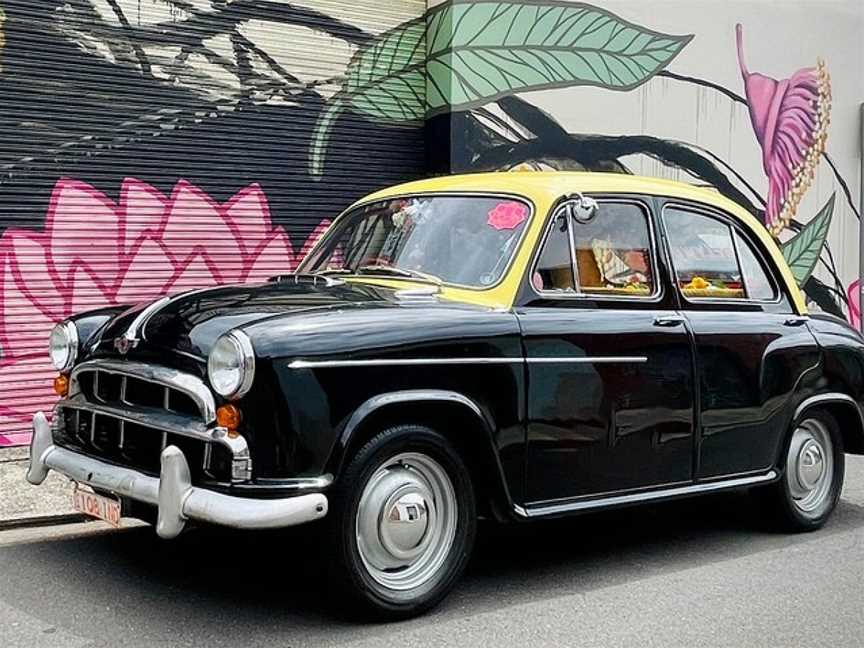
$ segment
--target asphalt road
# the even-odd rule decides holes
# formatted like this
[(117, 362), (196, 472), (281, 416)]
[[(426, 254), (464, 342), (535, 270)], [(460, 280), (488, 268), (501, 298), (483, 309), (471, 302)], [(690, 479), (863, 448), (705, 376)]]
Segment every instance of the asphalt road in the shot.
[(157, 540), (150, 528), (76, 536), (79, 527), (0, 532), (0, 644), (3, 648), (200, 646), (205, 647), (450, 646), (493, 648), (548, 646), (633, 646), (644, 647), (751, 646), (864, 646), (864, 458), (849, 457), (845, 494), (830, 524), (819, 533), (786, 535), (773, 533), (744, 495), (727, 495), (514, 528), (483, 525), (475, 557), (463, 582), (443, 606), (423, 618), (396, 624), (358, 625), (333, 615), (320, 576), (321, 566), (303, 533), (242, 534), (199, 530), (170, 543)]

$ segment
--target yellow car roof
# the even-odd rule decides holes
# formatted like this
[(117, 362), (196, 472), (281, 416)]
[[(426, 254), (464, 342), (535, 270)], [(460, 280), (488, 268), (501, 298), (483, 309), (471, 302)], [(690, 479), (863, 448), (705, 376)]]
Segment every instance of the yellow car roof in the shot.
[[(429, 193), (493, 193), (508, 194), (525, 198), (533, 204), (535, 213), (526, 236), (504, 281), (493, 287), (483, 290), (461, 289), (446, 287), (442, 290), (442, 296), (458, 300), (507, 308), (512, 306), (537, 238), (542, 235), (545, 218), (554, 202), (564, 195), (576, 192), (591, 193), (615, 193), (658, 196), (693, 201), (717, 208), (731, 215), (760, 239), (779, 270), (796, 310), (800, 314), (807, 313), (804, 299), (776, 242), (763, 225), (743, 207), (714, 190), (671, 180), (625, 174), (557, 171), (521, 171), (517, 172), (497, 172), (442, 176), (395, 185), (366, 196), (354, 205), (405, 195)], [(376, 282), (391, 285), (396, 282)]]

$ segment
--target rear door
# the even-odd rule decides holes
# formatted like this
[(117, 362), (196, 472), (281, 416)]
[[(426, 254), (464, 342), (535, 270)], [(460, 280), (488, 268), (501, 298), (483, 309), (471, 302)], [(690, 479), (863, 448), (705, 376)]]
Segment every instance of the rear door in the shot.
[(697, 437), (697, 480), (764, 472), (774, 465), (789, 422), (788, 404), (792, 393), (818, 363), (818, 347), (806, 324), (806, 318), (796, 315), (789, 298), (768, 262), (769, 257), (757, 239), (731, 216), (702, 206), (668, 201), (662, 208), (662, 219), (681, 307), (694, 334), (699, 392), (700, 428)]
[(587, 223), (565, 215), (553, 218), (537, 259), (524, 286), (517, 314), (523, 330), (528, 376), (528, 417), (527, 503), (541, 503), (662, 485), (689, 484), (693, 476), (694, 429), (693, 358), (689, 336), (680, 313), (676, 310), (674, 293), (665, 264), (657, 255), (656, 232), (648, 202), (627, 197), (600, 197), (597, 215)]

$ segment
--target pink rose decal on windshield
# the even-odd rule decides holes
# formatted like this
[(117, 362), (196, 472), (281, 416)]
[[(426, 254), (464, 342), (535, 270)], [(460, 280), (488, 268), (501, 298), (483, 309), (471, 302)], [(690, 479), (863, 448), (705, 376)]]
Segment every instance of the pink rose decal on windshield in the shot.
[[(50, 198), (43, 231), (8, 228), (0, 239), (0, 428), (3, 432), (0, 445), (29, 441), (29, 422), (34, 412), (51, 408), (55, 399), (52, 387), (54, 371), (47, 357), (47, 336), (55, 323), (81, 311), (110, 305), (139, 303), (170, 293), (228, 282), (262, 281), (275, 274), (293, 271), (300, 259), (282, 228), (272, 225), (267, 198), (258, 184), (249, 185), (221, 204), (190, 183), (180, 179), (169, 197), (145, 182), (130, 178), (123, 182), (117, 202), (87, 183), (65, 178), (57, 181)], [(306, 251), (327, 226), (324, 221), (302, 248)]]
[(796, 213), (800, 201), (813, 180), (815, 170), (825, 149), (831, 104), (830, 78), (824, 62), (819, 60), (816, 67), (798, 70), (790, 78), (779, 81), (758, 73), (751, 73), (744, 64), (742, 27), (739, 23), (736, 28), (739, 67), (745, 83), (745, 91), (752, 124), (762, 150), (762, 163), (769, 185), (766, 210), (766, 226), (775, 237), (787, 226)]
[(515, 229), (525, 222), (528, 216), (528, 208), (522, 203), (514, 201), (506, 201), (498, 204), (488, 212), (487, 224), (497, 230), (511, 230)]

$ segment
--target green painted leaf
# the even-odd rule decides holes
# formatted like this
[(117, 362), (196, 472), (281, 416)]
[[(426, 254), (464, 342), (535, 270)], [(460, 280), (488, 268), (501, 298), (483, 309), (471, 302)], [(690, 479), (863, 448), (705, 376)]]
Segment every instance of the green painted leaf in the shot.
[[(336, 100), (371, 118), (392, 123), (413, 123), (435, 113), (472, 108), (516, 92), (582, 85), (621, 90), (636, 88), (665, 67), (693, 37), (662, 34), (626, 21), (609, 12), (587, 4), (544, 0), (453, 0), (429, 10), (423, 19), (407, 22), (387, 32), (357, 52), (349, 64), (344, 85)], [(310, 157), (310, 169), (320, 171), (324, 152), (317, 150), (317, 162)], [(328, 129), (333, 121), (325, 113), (315, 129)], [(316, 133), (315, 142), (326, 141), (326, 136)]]
[(587, 85), (616, 90), (630, 90), (642, 84), (667, 65), (691, 39), (693, 35), (675, 36), (659, 33), (628, 22), (605, 10), (583, 3), (503, 0), (445, 4), (428, 20), (427, 47), (427, 108), (430, 113), (482, 104), (515, 92), (579, 85)]
[(833, 212), (836, 194), (832, 194), (829, 200), (814, 218), (806, 224), (796, 236), (783, 244), (781, 250), (799, 286), (803, 286), (812, 273), (818, 260), (829, 231)]

